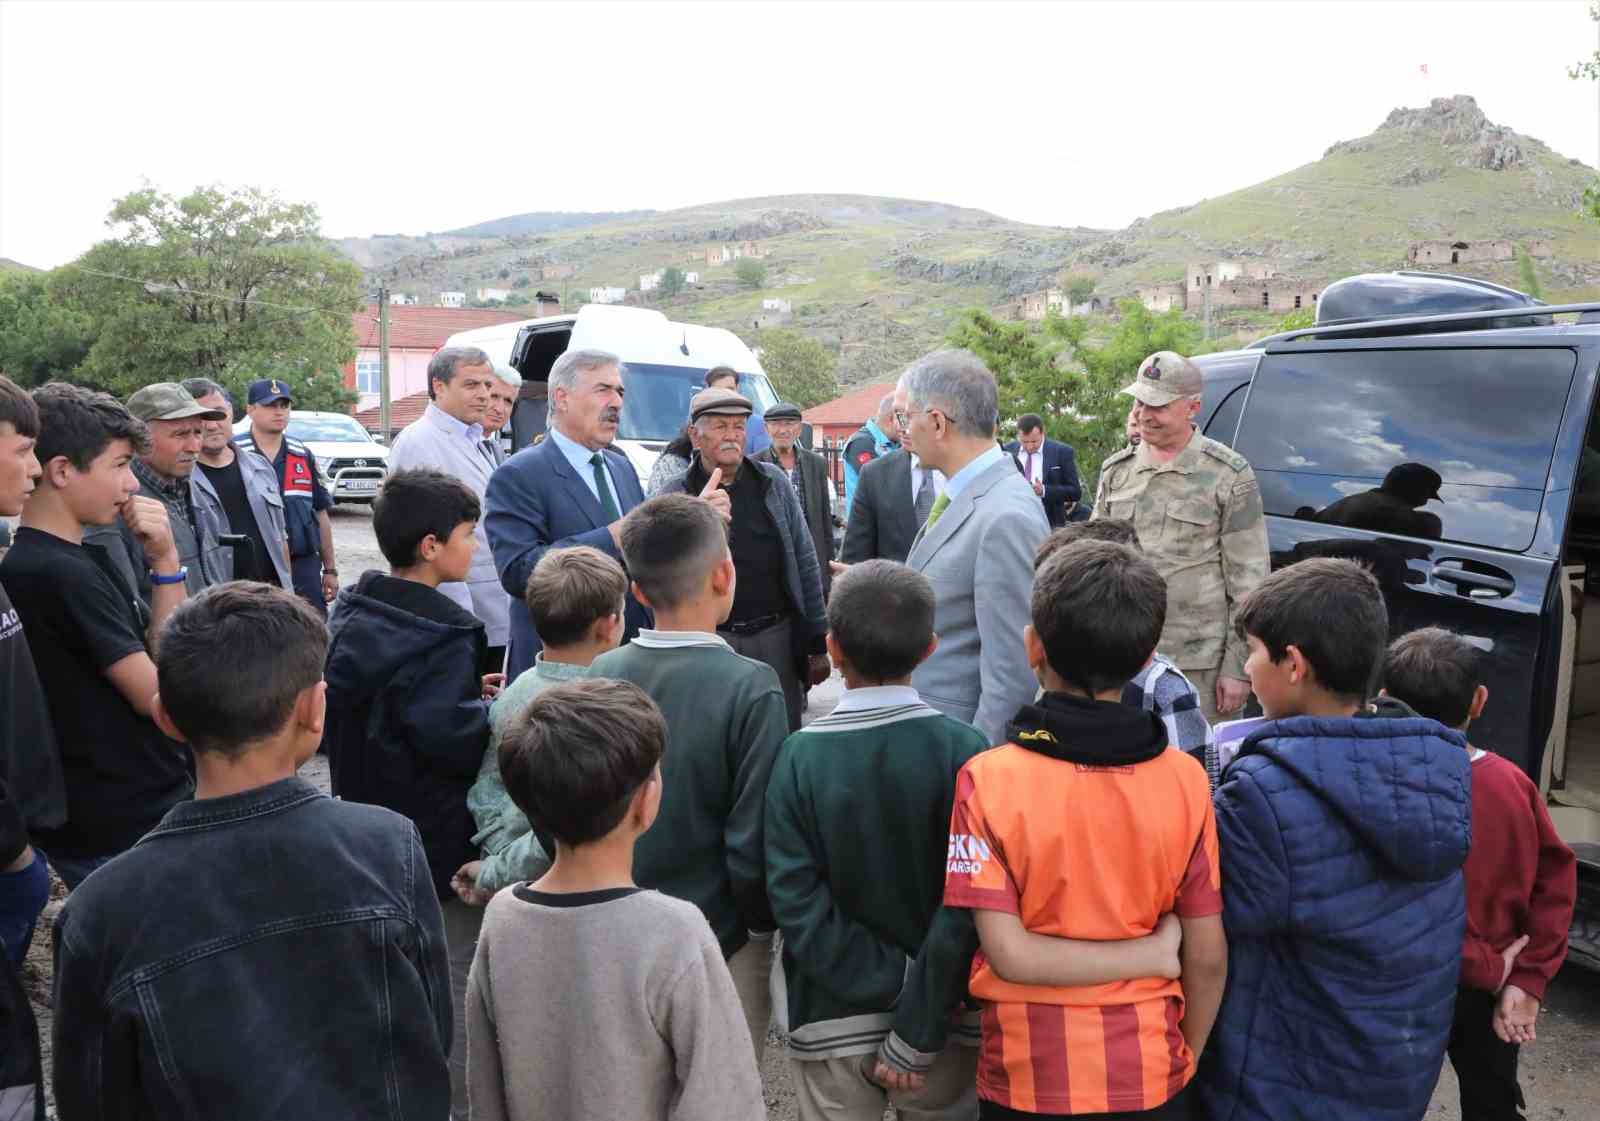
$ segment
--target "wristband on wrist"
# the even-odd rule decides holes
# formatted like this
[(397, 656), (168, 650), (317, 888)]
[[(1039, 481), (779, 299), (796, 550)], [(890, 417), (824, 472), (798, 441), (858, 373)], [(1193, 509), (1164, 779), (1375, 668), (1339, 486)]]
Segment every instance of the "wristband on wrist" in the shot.
[(159, 586), (167, 586), (181, 584), (186, 581), (187, 570), (185, 566), (180, 565), (172, 575), (165, 575), (151, 571), (150, 578), (152, 585)]
[(337, 569), (329, 567), (324, 567), (323, 572), (324, 575), (332, 575), (337, 576), (338, 574)]

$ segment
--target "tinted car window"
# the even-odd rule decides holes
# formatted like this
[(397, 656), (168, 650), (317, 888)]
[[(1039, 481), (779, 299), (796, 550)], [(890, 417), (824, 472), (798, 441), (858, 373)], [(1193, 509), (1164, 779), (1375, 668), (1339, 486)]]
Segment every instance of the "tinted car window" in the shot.
[[(619, 438), (631, 440), (670, 441), (682, 430), (687, 421), (690, 398), (703, 387), (706, 369), (627, 362), (625, 377), (625, 399), (619, 427)], [(740, 373), (739, 391), (753, 402), (756, 418), (778, 400), (764, 376)]]
[(346, 417), (298, 417), (292, 415), (287, 431), (288, 435), (296, 440), (316, 442), (372, 442), (369, 434), (356, 420)]
[(1561, 349), (1358, 351), (1268, 356), (1257, 374), (1235, 447), (1255, 468), (1268, 514), (1425, 538), (1462, 542), (1515, 551), (1531, 545), (1554, 442), (1576, 362), (1573, 352)]
[(1229, 392), (1212, 416), (1203, 433), (1210, 438), (1224, 444), (1232, 446), (1239, 419), (1244, 403), (1248, 386), (1240, 385)]

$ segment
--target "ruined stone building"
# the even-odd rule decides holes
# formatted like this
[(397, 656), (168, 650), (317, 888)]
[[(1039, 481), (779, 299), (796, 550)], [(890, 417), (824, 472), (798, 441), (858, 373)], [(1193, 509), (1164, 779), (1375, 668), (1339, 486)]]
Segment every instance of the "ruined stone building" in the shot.
[[(1471, 241), (1444, 239), (1419, 241), (1411, 244), (1407, 254), (1408, 262), (1415, 265), (1454, 265), (1484, 262), (1506, 262), (1516, 259), (1517, 242), (1502, 238)], [(1554, 254), (1549, 239), (1531, 239), (1522, 244), (1532, 258), (1548, 258)]]

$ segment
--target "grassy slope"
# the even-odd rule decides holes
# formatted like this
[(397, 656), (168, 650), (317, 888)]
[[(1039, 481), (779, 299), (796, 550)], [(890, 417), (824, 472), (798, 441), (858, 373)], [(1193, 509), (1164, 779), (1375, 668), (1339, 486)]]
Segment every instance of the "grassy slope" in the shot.
[[(701, 273), (701, 284), (671, 299), (645, 298), (675, 318), (729, 327), (759, 346), (755, 322), (763, 296), (788, 298), (796, 312), (790, 325), (819, 339), (839, 354), (841, 378), (847, 385), (890, 375), (941, 340), (952, 315), (964, 307), (992, 307), (1026, 286), (1069, 271), (1096, 276), (1101, 294), (1128, 295), (1141, 283), (1180, 280), (1187, 261), (1221, 257), (1265, 258), (1289, 275), (1324, 281), (1357, 272), (1402, 267), (1408, 243), (1422, 238), (1550, 238), (1556, 259), (1537, 263), (1547, 298), (1600, 298), (1600, 227), (1577, 216), (1574, 201), (1594, 172), (1519, 136), (1524, 163), (1501, 172), (1458, 166), (1466, 147), (1445, 144), (1436, 132), (1386, 128), (1268, 182), (1143, 221), (1122, 232), (1055, 229), (1010, 222), (983, 212), (921, 201), (840, 195), (785, 196), (711, 204), (582, 228), (509, 239), (433, 238), (443, 248), (467, 247), (467, 256), (425, 258), (419, 275), (391, 276), (392, 286), (428, 300), (439, 290), (509, 285), (498, 273), (517, 275), (535, 255), (576, 264), (573, 279), (545, 284), (566, 297), (602, 284), (636, 289), (639, 275), (670, 265)], [(700, 252), (712, 239), (773, 216), (790, 218), (788, 232), (761, 237), (769, 278), (760, 292), (739, 287), (732, 265), (706, 266)], [(918, 262), (979, 268), (975, 282), (941, 282), (895, 268), (896, 254), (912, 254)], [(1516, 285), (1516, 265), (1471, 265), (1473, 274)]]

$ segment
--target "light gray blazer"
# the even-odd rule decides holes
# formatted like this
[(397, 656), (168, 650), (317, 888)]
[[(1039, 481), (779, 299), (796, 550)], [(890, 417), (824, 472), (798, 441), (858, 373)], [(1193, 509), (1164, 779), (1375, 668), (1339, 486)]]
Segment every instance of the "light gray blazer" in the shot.
[(919, 531), (906, 563), (930, 579), (936, 596), (935, 627), (939, 647), (914, 673), (913, 683), (927, 704), (954, 718), (972, 724), (994, 744), (1004, 744), (1006, 728), (1021, 707), (1033, 701), (1039, 687), (1025, 656), (1022, 632), (1030, 617), (1034, 554), (1050, 530), (1041, 503), (1009, 457), (1002, 457), (954, 498), (931, 531)]
[[(258, 450), (247, 451), (235, 445), (235, 452), (239, 463), (249, 503), (281, 587), (293, 591), (284, 506), (275, 467)], [(204, 475), (197, 466), (195, 476)]]
[[(496, 467), (481, 440), (474, 440), (460, 431), (457, 423), (430, 401), (422, 416), (395, 437), (387, 462), (388, 473), (419, 467), (435, 468), (458, 479), (477, 495), (481, 506), (484, 502), (489, 479)], [(490, 647), (508, 644), (510, 600), (499, 579), (481, 516), (475, 531), (478, 542), (466, 583), (443, 583), (437, 589), (484, 624)]]

